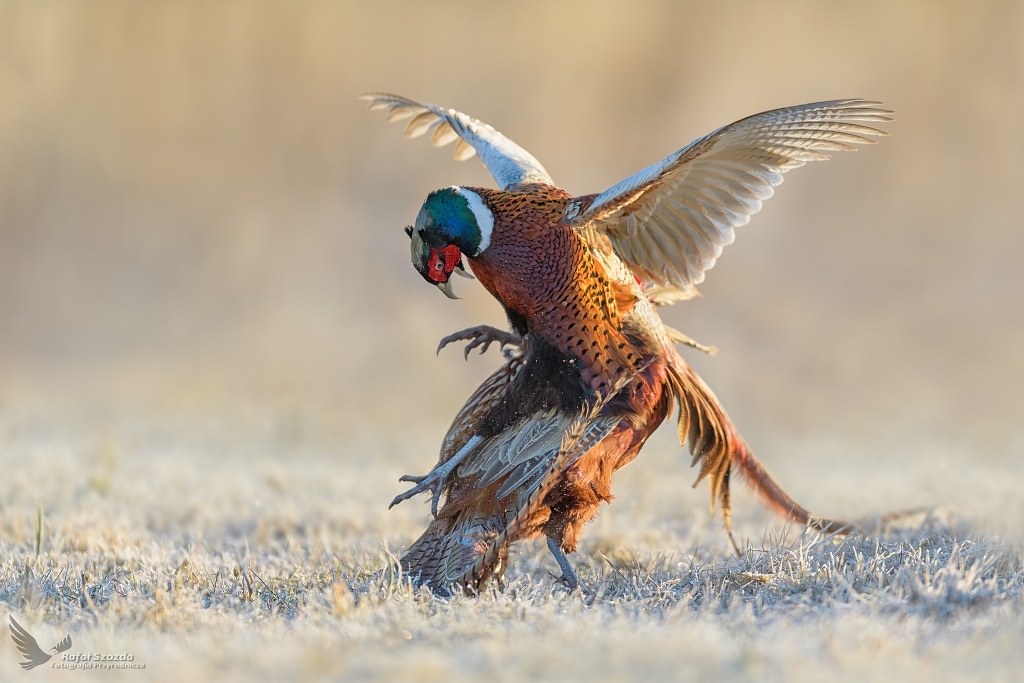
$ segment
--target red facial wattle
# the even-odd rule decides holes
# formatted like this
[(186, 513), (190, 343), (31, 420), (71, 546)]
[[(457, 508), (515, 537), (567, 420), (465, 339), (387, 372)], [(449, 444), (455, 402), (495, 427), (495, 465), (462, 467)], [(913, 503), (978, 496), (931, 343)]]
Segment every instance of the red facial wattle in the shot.
[(427, 275), (431, 281), (439, 283), (446, 282), (455, 268), (461, 262), (461, 252), (457, 246), (453, 245), (449, 245), (443, 249), (437, 249), (430, 246), (430, 252), (427, 263)]

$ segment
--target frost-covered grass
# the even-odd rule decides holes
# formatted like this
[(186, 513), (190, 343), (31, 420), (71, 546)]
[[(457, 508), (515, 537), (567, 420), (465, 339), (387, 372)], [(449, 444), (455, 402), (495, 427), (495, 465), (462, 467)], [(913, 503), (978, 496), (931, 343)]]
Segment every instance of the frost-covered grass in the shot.
[[(707, 516), (703, 489), (686, 495), (691, 471), (668, 468), (653, 444), (646, 479), (624, 472), (620, 498), (590, 530), (573, 559), (592, 594), (568, 594), (552, 579), (556, 566), (539, 542), (515, 551), (504, 589), (444, 599), (413, 590), (393, 559), (424, 523), (426, 506), (408, 503), (387, 513), (397, 474), (429, 463), (429, 440), (355, 442), (269, 420), (270, 428), (248, 430), (198, 424), (119, 421), (100, 431), (7, 416), (0, 438), (0, 612), (13, 614), (46, 648), (70, 631), (76, 652), (130, 652), (147, 669), (115, 675), (160, 680), (709, 680), (1012, 680), (1024, 666), (1024, 554), (1018, 544), (972, 532), (950, 515), (906, 515), (877, 536), (826, 537), (781, 526), (749, 502), (736, 512), (748, 548), (742, 559), (730, 555), (718, 521)], [(84, 680), (112, 677), (111, 672), (18, 671), (19, 656), (5, 630), (0, 639), (0, 678), (77, 676)]]

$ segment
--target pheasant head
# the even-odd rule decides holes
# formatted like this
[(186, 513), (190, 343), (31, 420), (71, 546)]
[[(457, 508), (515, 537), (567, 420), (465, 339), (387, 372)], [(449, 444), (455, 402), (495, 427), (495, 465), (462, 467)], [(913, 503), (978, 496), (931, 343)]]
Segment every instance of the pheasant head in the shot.
[(466, 274), (462, 264), (462, 256), (477, 257), (489, 246), (494, 224), (494, 216), (478, 194), (467, 189), (454, 186), (432, 192), (425, 201), (416, 219), (415, 225), (406, 229), (411, 239), (411, 253), (413, 265), (426, 281), (435, 285), (450, 298), (456, 298), (449, 279), (453, 273)]

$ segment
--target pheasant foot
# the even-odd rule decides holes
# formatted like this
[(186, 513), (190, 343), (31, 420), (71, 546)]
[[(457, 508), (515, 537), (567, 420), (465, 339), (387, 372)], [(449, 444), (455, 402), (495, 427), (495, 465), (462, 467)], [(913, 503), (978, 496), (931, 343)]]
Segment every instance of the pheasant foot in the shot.
[(480, 354), (485, 353), (491, 344), (497, 342), (502, 350), (503, 355), (508, 359), (511, 352), (504, 349), (505, 346), (522, 347), (522, 338), (516, 333), (503, 331), (491, 326), (482, 325), (465, 329), (447, 336), (440, 341), (437, 351), (438, 353), (449, 344), (461, 340), (469, 341), (464, 350), (464, 356), (468, 361), (468, 355), (474, 348), (481, 347)]
[(474, 436), (453, 456), (445, 462), (438, 465), (426, 475), (419, 476), (415, 475), (403, 475), (398, 481), (416, 483), (417, 485), (407, 491), (396, 496), (389, 505), (389, 509), (402, 502), (420, 493), (428, 490), (432, 492), (431, 509), (432, 516), (436, 518), (441, 493), (447, 477), (475, 446), (482, 441), (481, 437)]

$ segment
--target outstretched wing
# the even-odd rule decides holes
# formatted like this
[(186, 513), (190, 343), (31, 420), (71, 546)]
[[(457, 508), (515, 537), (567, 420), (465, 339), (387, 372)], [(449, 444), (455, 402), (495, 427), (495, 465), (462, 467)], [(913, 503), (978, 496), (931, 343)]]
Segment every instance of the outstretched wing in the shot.
[(416, 101), (388, 93), (370, 93), (359, 98), (368, 101), (369, 110), (385, 109), (388, 122), (409, 120), (405, 130), (406, 137), (417, 138), (431, 131), (431, 145), (441, 147), (457, 140), (453, 158), (460, 161), (467, 160), (477, 153), (503, 190), (518, 184), (533, 183), (554, 184), (548, 173), (536, 158), (489, 125), (458, 111)]
[(681, 299), (692, 293), (719, 256), (724, 246), (733, 242), (735, 228), (746, 224), (782, 181), (784, 173), (809, 161), (827, 160), (829, 151), (856, 151), (855, 145), (876, 142), (868, 136), (883, 136), (889, 133), (862, 124), (891, 121), (890, 111), (876, 107), (880, 102), (852, 99), (800, 105), (757, 114), (719, 129), (597, 195), (576, 198), (565, 215), (571, 225), (606, 233), (619, 257), (642, 279), (657, 286), (679, 290)]
[(51, 657), (39, 647), (34, 637), (30, 634), (11, 616), (10, 619), (10, 628), (15, 645), (25, 658), (30, 661), (20, 663), (24, 669), (29, 670), (48, 661)]

